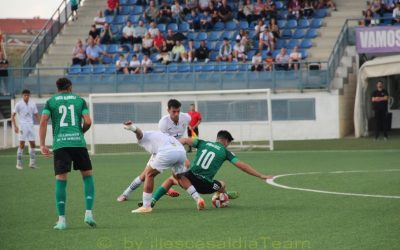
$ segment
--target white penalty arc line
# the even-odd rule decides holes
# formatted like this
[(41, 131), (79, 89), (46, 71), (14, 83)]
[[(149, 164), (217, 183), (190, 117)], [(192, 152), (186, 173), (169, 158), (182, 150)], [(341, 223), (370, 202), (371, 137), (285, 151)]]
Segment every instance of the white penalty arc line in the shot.
[(320, 190), (304, 188), (286, 186), (286, 185), (279, 184), (275, 182), (276, 179), (288, 176), (308, 175), (319, 174), (337, 174), (354, 173), (358, 173), (381, 172), (395, 172), (400, 171), (400, 169), (387, 169), (385, 170), (366, 170), (344, 171), (321, 172), (312, 172), (298, 173), (278, 175), (273, 177), (272, 179), (267, 179), (267, 183), (273, 186), (285, 189), (302, 191), (318, 193), (329, 194), (349, 196), (370, 197), (379, 198), (400, 199), (400, 196), (394, 195), (389, 195), (367, 194), (353, 193), (337, 192)]

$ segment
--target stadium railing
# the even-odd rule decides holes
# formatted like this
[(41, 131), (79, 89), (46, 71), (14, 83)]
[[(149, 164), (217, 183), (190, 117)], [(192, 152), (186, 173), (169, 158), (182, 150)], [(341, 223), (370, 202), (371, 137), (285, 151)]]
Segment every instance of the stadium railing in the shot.
[[(85, 94), (94, 93), (148, 92), (203, 90), (257, 89), (264, 88), (269, 88), (275, 91), (284, 90), (286, 89), (303, 91), (305, 89), (318, 89), (327, 90), (329, 85), (328, 72), (326, 62), (314, 62), (306, 61), (299, 71), (291, 70), (289, 71), (277, 70), (258, 72), (254, 72), (250, 70), (251, 64), (237, 64), (233, 68), (231, 64), (212, 63), (202, 64), (198, 63), (194, 64), (175, 64), (157, 67), (164, 67), (162, 71), (158, 73), (157, 71), (147, 74), (127, 75), (122, 74), (101, 72), (102, 73), (71, 74), (68, 68), (17, 68), (9, 69), (11, 72), (9, 79), (10, 93), (16, 95), (26, 88), (39, 95), (56, 93), (55, 83), (58, 78), (63, 77), (67, 77), (71, 79), (74, 84), (74, 91)], [(322, 65), (321, 69), (317, 70), (310, 70), (310, 64), (315, 64)], [(61, 76), (58, 72), (64, 72)], [(182, 67), (183, 71), (178, 70)], [(31, 74), (28, 73), (34, 70)]]
[[(62, 0), (61, 3), (53, 14), (38, 34), (33, 40), (29, 46), (24, 53), (22, 60), (24, 68), (32, 68), (38, 63), (40, 59), (54, 39), (59, 33), (68, 21), (72, 14), (70, 8), (70, 0)], [(78, 0), (79, 4), (83, 0)]]

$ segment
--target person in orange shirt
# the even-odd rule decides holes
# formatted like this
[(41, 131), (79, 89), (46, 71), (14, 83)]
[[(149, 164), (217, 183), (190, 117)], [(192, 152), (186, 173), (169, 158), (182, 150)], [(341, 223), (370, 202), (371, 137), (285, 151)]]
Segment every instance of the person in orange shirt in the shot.
[[(188, 114), (190, 115), (191, 119), (191, 120), (188, 127), (188, 137), (190, 138), (194, 138), (198, 136), (199, 135), (199, 131), (198, 127), (201, 122), (202, 118), (201, 113), (197, 111), (196, 112), (195, 104), (191, 104), (189, 108), (189, 110)], [(191, 152), (192, 152), (192, 148), (190, 145), (189, 148), (188, 153)]]

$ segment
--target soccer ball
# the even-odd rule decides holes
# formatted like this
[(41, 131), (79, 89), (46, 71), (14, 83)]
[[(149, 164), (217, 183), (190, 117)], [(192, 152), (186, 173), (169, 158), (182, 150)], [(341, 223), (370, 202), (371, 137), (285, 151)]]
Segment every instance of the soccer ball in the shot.
[(225, 193), (215, 193), (212, 198), (212, 203), (213, 207), (218, 208), (224, 208), (228, 206), (229, 202), (229, 198), (227, 194)]

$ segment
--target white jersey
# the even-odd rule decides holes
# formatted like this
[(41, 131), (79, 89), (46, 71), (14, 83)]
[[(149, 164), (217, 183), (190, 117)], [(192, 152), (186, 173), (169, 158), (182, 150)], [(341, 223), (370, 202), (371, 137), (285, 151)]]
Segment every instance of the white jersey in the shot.
[(152, 154), (157, 154), (162, 151), (171, 151), (169, 150), (177, 151), (181, 151), (185, 152), (185, 151), (184, 147), (180, 144), (178, 140), (172, 136), (166, 134), (159, 131), (144, 131), (143, 134), (143, 138), (137, 142), (146, 150), (146, 151)]
[(179, 120), (177, 124), (171, 120), (170, 116), (169, 115), (163, 116), (160, 120), (158, 125), (160, 131), (174, 137), (178, 139), (182, 137), (185, 133), (187, 129), (188, 125), (191, 120), (191, 117), (186, 113), (180, 112), (179, 116)]
[(33, 101), (29, 100), (26, 104), (24, 100), (20, 100), (16, 105), (14, 111), (18, 116), (19, 123), (22, 124), (32, 124), (34, 123), (33, 116), (38, 113), (37, 107), (35, 103)]

